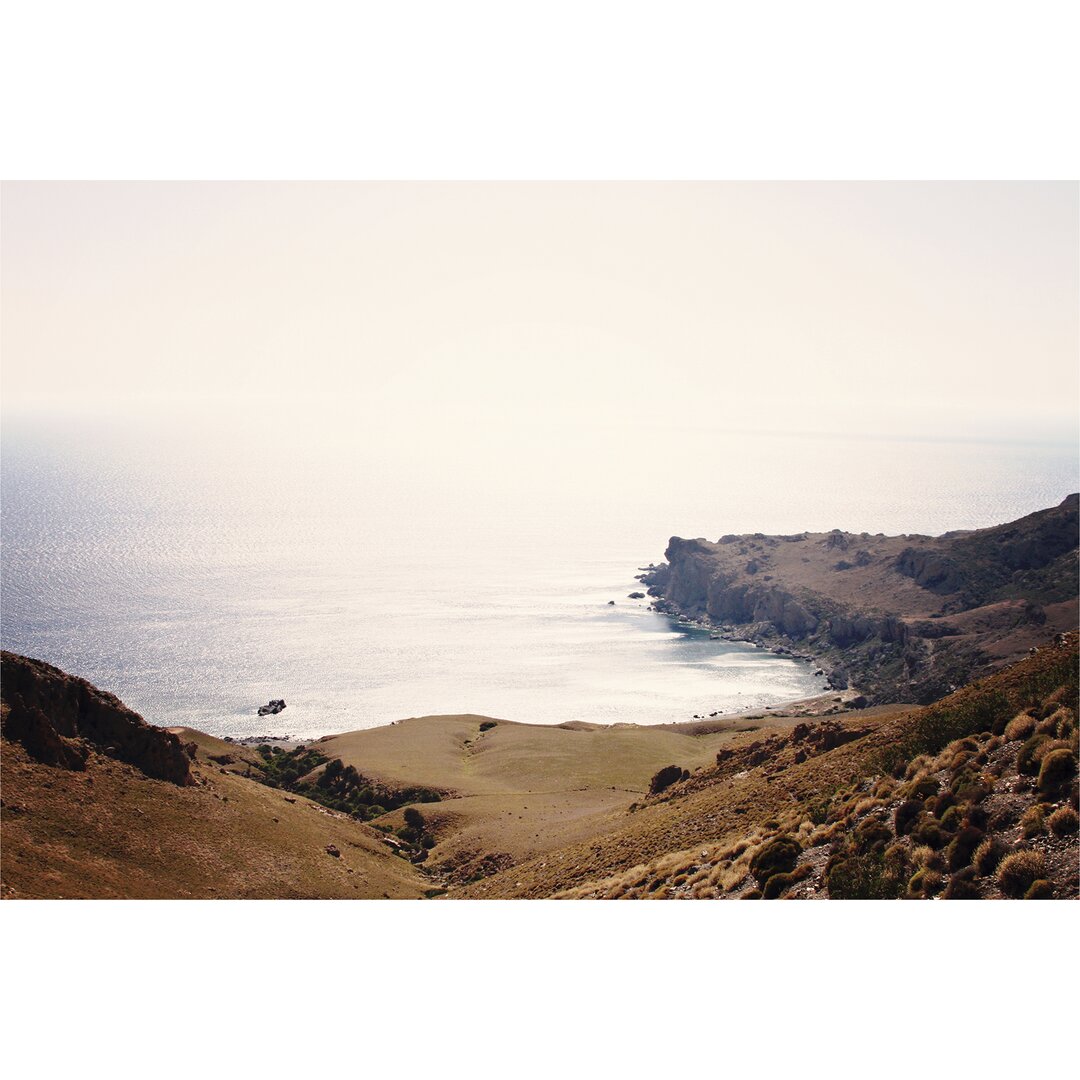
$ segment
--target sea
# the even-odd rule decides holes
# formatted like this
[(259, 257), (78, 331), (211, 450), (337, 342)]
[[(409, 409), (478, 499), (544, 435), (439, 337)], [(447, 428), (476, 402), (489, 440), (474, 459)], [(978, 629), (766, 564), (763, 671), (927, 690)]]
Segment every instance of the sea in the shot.
[[(647, 600), (631, 599), (641, 568), (662, 560), (669, 537), (829, 530), (933, 534), (996, 524), (1057, 503), (1078, 486), (1076, 446), (1063, 442), (918, 439), (610, 423), (544, 428), (388, 432), (360, 419), (347, 430), (296, 429), (287, 413), (209, 421), (197, 416), (131, 422), (99, 417), (20, 417), (4, 420), (0, 464), (0, 638), (4, 648), (42, 659), (114, 693), (155, 725), (191, 725), (218, 735), (308, 738), (427, 714), (473, 713), (531, 723), (661, 724), (776, 705), (826, 689), (814, 666), (746, 644), (721, 641), (651, 610)], [(256, 708), (276, 697), (287, 701), (283, 713), (259, 718)]]

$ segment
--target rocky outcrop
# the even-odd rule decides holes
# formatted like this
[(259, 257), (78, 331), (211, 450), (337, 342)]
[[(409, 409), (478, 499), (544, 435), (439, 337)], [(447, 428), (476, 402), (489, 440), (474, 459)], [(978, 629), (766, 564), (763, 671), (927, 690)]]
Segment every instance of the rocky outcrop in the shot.
[(663, 564), (648, 567), (640, 576), (657, 609), (708, 628), (717, 636), (754, 641), (775, 651), (818, 658), (834, 688), (856, 686), (874, 703), (901, 701), (927, 703), (1023, 654), (1076, 624), (1078, 588), (1077, 547), (1080, 497), (1072, 494), (1057, 506), (1000, 526), (939, 536), (850, 534), (838, 530), (782, 536), (724, 534), (717, 540), (671, 538)]
[(959, 591), (964, 587), (965, 579), (958, 565), (946, 556), (934, 551), (918, 550), (910, 547), (904, 549), (898, 557), (895, 564), (897, 572), (912, 579), (920, 586), (943, 595)]
[(92, 747), (131, 765), (149, 777), (184, 786), (195, 783), (190, 771), (190, 760), (179, 737), (149, 724), (113, 695), (41, 661), (4, 651), (0, 657), (3, 735), (22, 744), (31, 756), (44, 763), (76, 770), (83, 770)]
[(676, 765), (671, 765), (660, 769), (650, 780), (649, 795), (658, 795), (674, 784), (689, 777), (689, 772)]
[[(666, 553), (667, 567), (641, 576), (651, 596), (663, 598), (675, 612), (685, 615), (704, 615), (718, 623), (769, 623), (791, 638), (800, 638), (816, 629), (819, 619), (810, 608), (785, 589), (762, 582), (747, 582), (718, 570), (710, 549), (701, 542), (672, 538)], [(755, 563), (746, 565), (744, 572), (752, 576), (758, 574), (759, 566)]]

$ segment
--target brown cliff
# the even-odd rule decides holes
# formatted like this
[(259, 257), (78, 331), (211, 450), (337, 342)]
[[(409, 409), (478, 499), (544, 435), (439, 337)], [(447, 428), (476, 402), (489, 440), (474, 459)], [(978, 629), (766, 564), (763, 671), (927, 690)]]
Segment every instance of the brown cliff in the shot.
[(41, 763), (82, 771), (92, 748), (138, 769), (146, 776), (184, 786), (193, 783), (189, 759), (178, 736), (151, 725), (113, 695), (41, 661), (4, 651), (0, 659), (3, 688), (2, 728), (6, 738), (21, 743), (32, 757)]
[(789, 536), (727, 535), (714, 542), (673, 537), (666, 552), (667, 562), (641, 575), (659, 609), (720, 630), (726, 635), (813, 657), (831, 669), (833, 685), (842, 687), (853, 681), (874, 702), (900, 701), (926, 703), (1021, 656), (1077, 624), (1078, 495), (1073, 494), (1057, 506), (1001, 526), (940, 536), (827, 533), (803, 533)]

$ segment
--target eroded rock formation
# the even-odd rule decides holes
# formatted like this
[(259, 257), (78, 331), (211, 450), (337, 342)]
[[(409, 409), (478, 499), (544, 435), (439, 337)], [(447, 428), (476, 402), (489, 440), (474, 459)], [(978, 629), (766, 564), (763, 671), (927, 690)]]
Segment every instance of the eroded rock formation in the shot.
[(23, 744), (32, 756), (43, 763), (81, 771), (93, 747), (142, 771), (146, 776), (184, 786), (194, 782), (190, 772), (190, 759), (177, 735), (151, 725), (113, 695), (41, 661), (4, 651), (0, 658), (2, 685), (2, 724), (5, 737)]

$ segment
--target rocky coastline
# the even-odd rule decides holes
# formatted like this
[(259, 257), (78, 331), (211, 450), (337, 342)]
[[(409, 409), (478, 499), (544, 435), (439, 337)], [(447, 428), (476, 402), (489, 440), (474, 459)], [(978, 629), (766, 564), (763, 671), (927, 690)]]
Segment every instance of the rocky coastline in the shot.
[(725, 535), (716, 540), (671, 538), (662, 564), (648, 566), (638, 575), (658, 611), (726, 640), (749, 642), (778, 654), (817, 663), (835, 690), (855, 690), (871, 704), (902, 702), (925, 704), (1032, 651), (1075, 627), (1077, 612), (1077, 538), (1079, 497), (1073, 494), (1057, 506), (1003, 525), (941, 536), (827, 533)]

